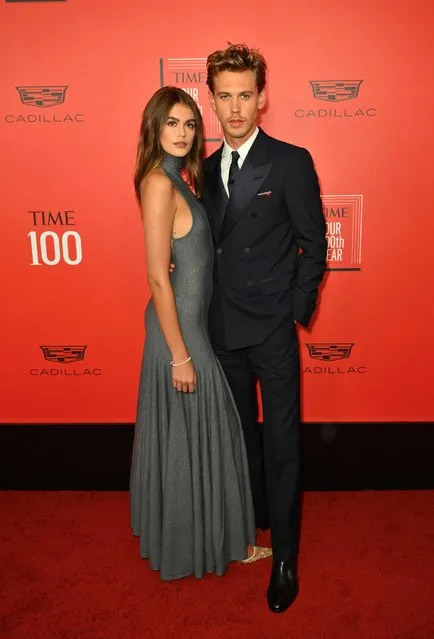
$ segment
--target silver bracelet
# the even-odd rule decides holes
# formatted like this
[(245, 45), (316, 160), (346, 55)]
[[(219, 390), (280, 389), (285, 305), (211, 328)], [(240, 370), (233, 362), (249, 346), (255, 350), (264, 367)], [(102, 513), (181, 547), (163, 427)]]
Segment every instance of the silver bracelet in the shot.
[(191, 356), (185, 360), (177, 364), (175, 364), (172, 360), (170, 363), (171, 367), (177, 367), (182, 365), (190, 361), (191, 361)]

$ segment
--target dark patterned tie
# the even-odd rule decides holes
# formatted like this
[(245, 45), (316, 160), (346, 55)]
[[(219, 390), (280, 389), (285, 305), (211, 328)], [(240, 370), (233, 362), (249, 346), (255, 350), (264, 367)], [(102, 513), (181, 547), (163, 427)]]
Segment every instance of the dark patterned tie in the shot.
[(240, 170), (238, 166), (238, 160), (240, 156), (237, 151), (231, 151), (232, 158), (232, 162), (230, 167), (228, 181), (228, 185), (229, 197), (231, 197), (233, 187), (239, 174)]

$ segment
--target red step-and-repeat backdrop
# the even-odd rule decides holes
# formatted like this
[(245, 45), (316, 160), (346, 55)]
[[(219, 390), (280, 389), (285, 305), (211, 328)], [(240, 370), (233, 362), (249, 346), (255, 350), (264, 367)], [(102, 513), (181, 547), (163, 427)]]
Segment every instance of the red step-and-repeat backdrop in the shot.
[(208, 153), (218, 148), (223, 134), (208, 104), (205, 67), (206, 54), (231, 42), (245, 42), (260, 49), (269, 63), (268, 105), (260, 123), (269, 134), (310, 149), (320, 177), (328, 232), (328, 269), (315, 322), (309, 330), (300, 329), (303, 382), (303, 417), (305, 421), (413, 421), (434, 419), (434, 396), (431, 379), (434, 322), (432, 292), (434, 217), (431, 213), (434, 154), (432, 114), (434, 103), (432, 30), (434, 7), (431, 0), (349, 3), (333, 0), (246, 2), (235, 3), (231, 0), (149, 3), (138, 0), (0, 0), (2, 66), (0, 88), (2, 230), (1, 255), (2, 346), (1, 421), (11, 423), (134, 422), (139, 370), (144, 336), (143, 313), (149, 294), (145, 273), (143, 232), (132, 186), (137, 137), (142, 109), (152, 93), (163, 84), (175, 84), (186, 90), (198, 102), (205, 121)]

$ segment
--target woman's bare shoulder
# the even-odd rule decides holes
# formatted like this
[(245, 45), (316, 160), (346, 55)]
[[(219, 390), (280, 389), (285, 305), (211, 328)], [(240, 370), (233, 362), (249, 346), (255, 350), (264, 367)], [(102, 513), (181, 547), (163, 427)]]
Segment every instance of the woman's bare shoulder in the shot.
[(154, 169), (147, 174), (144, 178), (141, 185), (141, 207), (144, 220), (152, 211), (153, 216), (158, 212), (165, 215), (169, 213), (172, 217), (176, 209), (175, 200), (175, 190), (171, 180), (167, 176), (161, 169)]
[(150, 171), (146, 174), (142, 181), (141, 186), (142, 193), (149, 190), (156, 191), (162, 194), (168, 194), (173, 193), (174, 189), (173, 185), (171, 181), (165, 173), (159, 168)]

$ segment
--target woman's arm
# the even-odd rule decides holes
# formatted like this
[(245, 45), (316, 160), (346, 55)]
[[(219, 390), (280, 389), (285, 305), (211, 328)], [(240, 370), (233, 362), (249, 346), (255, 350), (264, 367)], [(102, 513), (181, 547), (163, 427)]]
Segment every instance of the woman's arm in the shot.
[[(141, 187), (141, 205), (145, 236), (147, 275), (150, 288), (161, 329), (171, 354), (172, 360), (175, 364), (185, 361), (189, 356), (180, 328), (175, 299), (170, 279), (169, 268), (171, 253), (172, 231), (176, 208), (175, 193), (171, 182), (166, 176), (160, 173), (155, 172), (146, 176)], [(194, 371), (190, 362), (185, 365), (173, 368), (174, 376), (174, 385), (180, 390), (192, 390), (183, 386), (190, 384)]]

